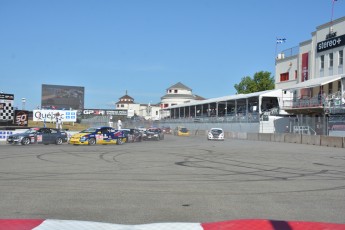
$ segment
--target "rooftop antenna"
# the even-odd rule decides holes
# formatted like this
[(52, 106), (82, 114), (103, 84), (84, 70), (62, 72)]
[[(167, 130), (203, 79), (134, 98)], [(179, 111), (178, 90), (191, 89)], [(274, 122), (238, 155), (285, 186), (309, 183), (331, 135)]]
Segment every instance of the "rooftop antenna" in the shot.
[(333, 31), (333, 21), (334, 9), (334, 5), (337, 0), (332, 0), (332, 4), (331, 17), (330, 24), (329, 33), (332, 33)]

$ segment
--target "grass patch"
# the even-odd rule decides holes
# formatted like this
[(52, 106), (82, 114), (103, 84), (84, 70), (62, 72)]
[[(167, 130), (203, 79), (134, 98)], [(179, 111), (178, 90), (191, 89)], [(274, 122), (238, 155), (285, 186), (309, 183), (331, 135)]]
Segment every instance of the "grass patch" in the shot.
[[(67, 130), (74, 131), (80, 131), (89, 128), (89, 126), (85, 124), (82, 124), (70, 122), (65, 122), (62, 124), (62, 128)], [(44, 123), (39, 121), (35, 121), (29, 120), (28, 122), (28, 126), (31, 127), (43, 127), (44, 125)], [(51, 128), (56, 128), (56, 124), (54, 123), (52, 123), (46, 122), (46, 127)]]

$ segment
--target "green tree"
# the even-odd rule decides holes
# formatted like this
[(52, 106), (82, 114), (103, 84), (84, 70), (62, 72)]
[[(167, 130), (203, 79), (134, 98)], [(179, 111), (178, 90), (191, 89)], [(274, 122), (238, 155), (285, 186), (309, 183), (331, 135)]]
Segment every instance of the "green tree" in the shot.
[(275, 88), (274, 79), (274, 77), (272, 77), (270, 72), (265, 71), (261, 71), (254, 74), (253, 79), (249, 76), (244, 77), (242, 78), (240, 83), (239, 84), (235, 84), (234, 86), (235, 90), (236, 88), (237, 94), (245, 94), (257, 92), (261, 91), (270, 90)]

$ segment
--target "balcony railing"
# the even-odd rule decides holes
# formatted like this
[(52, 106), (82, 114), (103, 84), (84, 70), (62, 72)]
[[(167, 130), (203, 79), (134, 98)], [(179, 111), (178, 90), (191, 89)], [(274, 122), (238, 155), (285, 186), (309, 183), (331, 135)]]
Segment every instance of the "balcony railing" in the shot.
[(306, 108), (326, 108), (343, 107), (342, 105), (342, 101), (340, 95), (341, 95), (340, 91), (335, 93), (326, 95), (321, 95), (309, 98), (289, 99), (283, 99), (283, 109)]

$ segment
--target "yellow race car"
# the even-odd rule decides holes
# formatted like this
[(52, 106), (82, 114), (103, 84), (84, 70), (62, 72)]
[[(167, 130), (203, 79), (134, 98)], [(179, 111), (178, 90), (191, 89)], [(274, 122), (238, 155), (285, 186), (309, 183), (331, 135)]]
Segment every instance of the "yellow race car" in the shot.
[(118, 131), (114, 129), (111, 127), (100, 127), (96, 128), (89, 128), (80, 132), (80, 133), (75, 134), (70, 138), (69, 143), (69, 144), (78, 145), (86, 145), (105, 144), (117, 144), (119, 145), (127, 141), (126, 140), (125, 134), (122, 130)]
[(179, 127), (176, 127), (174, 131), (174, 135), (179, 136), (190, 136), (190, 131), (186, 128), (181, 126), (177, 126)]

